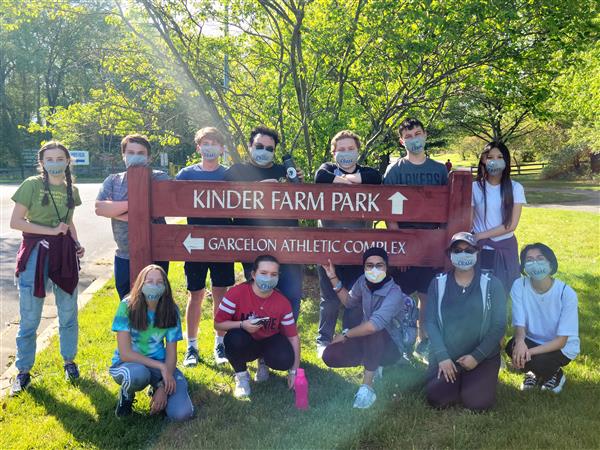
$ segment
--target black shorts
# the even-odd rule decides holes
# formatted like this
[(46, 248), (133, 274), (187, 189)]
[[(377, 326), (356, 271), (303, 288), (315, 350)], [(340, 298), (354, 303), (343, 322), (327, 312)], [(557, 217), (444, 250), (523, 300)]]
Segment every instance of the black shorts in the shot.
[(409, 266), (407, 270), (403, 272), (395, 267), (391, 268), (390, 274), (394, 280), (401, 288), (405, 294), (410, 295), (416, 292), (426, 294), (430, 283), (437, 273), (442, 272), (441, 268)]
[(193, 292), (203, 290), (206, 286), (206, 279), (209, 268), (211, 281), (213, 287), (226, 287), (233, 286), (235, 282), (234, 263), (212, 262), (185, 262), (184, 267), (187, 283), (187, 290)]

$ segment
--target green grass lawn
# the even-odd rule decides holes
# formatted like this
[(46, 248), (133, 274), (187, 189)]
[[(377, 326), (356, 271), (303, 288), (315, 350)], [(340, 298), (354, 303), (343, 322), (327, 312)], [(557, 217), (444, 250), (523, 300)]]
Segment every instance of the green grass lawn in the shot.
[(583, 194), (567, 192), (553, 191), (527, 190), (526, 193), (527, 204), (557, 204), (575, 202), (586, 200), (588, 197)]
[(592, 190), (596, 191), (600, 190), (600, 181), (594, 180), (548, 180), (540, 179), (539, 175), (523, 175), (521, 176), (513, 176), (512, 178), (521, 183), (526, 188), (570, 189), (581, 190)]
[(431, 158), (437, 161), (444, 163), (449, 159), (452, 163), (454, 167), (469, 167), (473, 165), (477, 165), (478, 161), (476, 157), (469, 156), (465, 159), (458, 153), (442, 153), (438, 154), (432, 154)]
[[(558, 277), (570, 284), (579, 295), (582, 355), (566, 368), (567, 384), (560, 396), (539, 392), (521, 393), (518, 389), (522, 376), (506, 370), (501, 372), (497, 407), (487, 414), (476, 414), (458, 409), (438, 411), (426, 407), (421, 388), (423, 367), (398, 367), (384, 371), (384, 380), (375, 386), (378, 396), (377, 404), (369, 411), (352, 410), (352, 398), (360, 382), (360, 369), (330, 370), (316, 360), (314, 340), (318, 315), (318, 295), (314, 277), (307, 277), (299, 327), (302, 333), (303, 363), (310, 385), (310, 411), (295, 411), (292, 393), (286, 389), (283, 373), (276, 374), (263, 385), (253, 385), (252, 401), (238, 401), (232, 397), (233, 382), (231, 368), (216, 369), (212, 357), (213, 335), (208, 303), (201, 326), (201, 353), (206, 362), (197, 368), (184, 370), (190, 384), (192, 398), (198, 409), (197, 418), (184, 424), (171, 424), (160, 418), (147, 416), (149, 403), (146, 395), (138, 394), (133, 417), (118, 421), (113, 414), (118, 388), (106, 372), (116, 343), (110, 326), (118, 301), (112, 284), (106, 285), (81, 312), (79, 362), (83, 376), (78, 386), (70, 386), (63, 380), (57, 338), (37, 357), (32, 388), (17, 399), (3, 399), (0, 414), (0, 448), (287, 448), (586, 448), (600, 448), (598, 425), (600, 409), (600, 309), (598, 298), (600, 283), (598, 231), (600, 227), (600, 217), (596, 214), (555, 210), (525, 209), (518, 231), (519, 243), (542, 241), (555, 248), (560, 265)], [(182, 264), (173, 264), (170, 274), (177, 300), (183, 311), (186, 296)]]

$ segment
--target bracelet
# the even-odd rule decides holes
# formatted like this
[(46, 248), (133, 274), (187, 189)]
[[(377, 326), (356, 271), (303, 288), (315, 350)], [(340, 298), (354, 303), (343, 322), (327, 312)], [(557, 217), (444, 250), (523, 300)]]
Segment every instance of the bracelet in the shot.
[(289, 369), (288, 372), (288, 374), (292, 375), (296, 375), (297, 374), (297, 370), (295, 369)]
[(340, 279), (337, 284), (333, 287), (334, 292), (339, 292), (343, 287), (343, 285)]
[(337, 275), (332, 276), (334, 277), (329, 277), (330, 280), (332, 280), (338, 277), (337, 276)]

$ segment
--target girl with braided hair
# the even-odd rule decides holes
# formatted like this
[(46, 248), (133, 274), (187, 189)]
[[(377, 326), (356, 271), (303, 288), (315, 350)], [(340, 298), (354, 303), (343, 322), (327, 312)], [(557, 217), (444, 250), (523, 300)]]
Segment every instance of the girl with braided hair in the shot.
[(79, 260), (84, 254), (84, 249), (77, 240), (77, 234), (73, 221), (74, 207), (82, 204), (77, 188), (73, 184), (70, 168), (70, 154), (64, 145), (56, 141), (49, 141), (38, 151), (39, 175), (26, 179), (11, 198), (16, 203), (11, 217), (10, 227), (23, 232), (23, 239), (17, 255), (16, 276), (19, 282), (20, 322), (16, 342), (17, 346), (16, 365), (19, 372), (11, 388), (11, 395), (16, 395), (30, 385), (30, 371), (34, 363), (36, 348), (36, 333), (40, 322), (47, 284), (51, 281), (57, 307), (59, 322), (60, 351), (64, 361), (66, 380), (73, 381), (79, 378), (79, 372), (74, 360), (77, 350), (78, 329), (77, 312), (77, 292)]

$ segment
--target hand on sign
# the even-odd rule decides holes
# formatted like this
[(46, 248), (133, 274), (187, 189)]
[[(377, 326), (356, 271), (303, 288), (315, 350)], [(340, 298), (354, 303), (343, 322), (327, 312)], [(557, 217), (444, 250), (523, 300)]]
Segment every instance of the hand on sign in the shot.
[(344, 178), (353, 184), (362, 184), (362, 178), (359, 172), (356, 172), (356, 173), (344, 175)]
[(322, 267), (325, 271), (329, 279), (330, 279), (337, 276), (335, 271), (335, 267), (329, 258), (328, 260), (328, 264), (323, 264)]
[(304, 182), (304, 175), (302, 170), (300, 169), (296, 169), (297, 175), (297, 176), (301, 182)]
[(335, 176), (333, 183), (342, 184), (353, 184), (352, 182), (343, 176)]
[(260, 181), (261, 183), (268, 182), (273, 183), (277, 183), (278, 181), (278, 180), (273, 178), (271, 179), (265, 179)]

